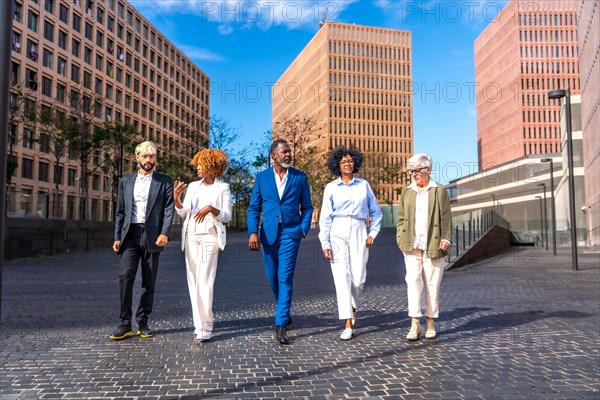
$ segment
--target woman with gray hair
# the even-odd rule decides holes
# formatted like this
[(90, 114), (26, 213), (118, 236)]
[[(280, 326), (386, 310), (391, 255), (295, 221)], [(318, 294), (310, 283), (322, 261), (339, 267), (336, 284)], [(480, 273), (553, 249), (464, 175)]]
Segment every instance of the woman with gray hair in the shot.
[(451, 211), (448, 191), (444, 186), (430, 179), (432, 160), (428, 154), (420, 153), (412, 156), (408, 161), (408, 172), (413, 182), (403, 190), (400, 199), (397, 227), (397, 243), (405, 258), (408, 305), (408, 312), (412, 320), (411, 327), (407, 336), (408, 341), (418, 340), (422, 330), (420, 320), (422, 313), (421, 301), (424, 291), (425, 301), (426, 331), (425, 338), (430, 339), (436, 338), (435, 320), (439, 314), (439, 292), (444, 269), (444, 258), (451, 243)]

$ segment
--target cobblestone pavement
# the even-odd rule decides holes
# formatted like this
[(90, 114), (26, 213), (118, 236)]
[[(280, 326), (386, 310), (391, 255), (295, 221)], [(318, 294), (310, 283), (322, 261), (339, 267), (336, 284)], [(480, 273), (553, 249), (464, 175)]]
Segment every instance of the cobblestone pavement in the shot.
[(245, 233), (229, 234), (227, 250), (221, 255), (215, 289), (215, 335), (212, 341), (197, 345), (192, 342), (191, 309), (187, 290), (183, 257), (177, 242), (170, 244), (161, 258), (154, 312), (150, 321), (157, 334), (148, 340), (134, 336), (117, 343), (107, 338), (118, 322), (117, 259), (110, 249), (5, 263), (3, 272), (0, 398), (5, 399), (177, 399), (253, 399), (257, 398), (316, 399), (472, 399), (600, 399), (600, 254), (581, 252), (579, 272), (571, 271), (569, 248), (560, 249), (558, 257), (536, 248), (513, 249), (498, 257), (445, 273), (442, 289), (438, 339), (407, 343), (404, 338), (410, 323), (406, 311), (406, 288), (401, 254), (394, 244), (394, 230), (384, 230), (372, 249), (365, 292), (357, 317), (357, 338), (345, 343), (338, 340), (343, 326), (338, 320), (331, 271), (322, 259), (315, 231), (302, 244), (295, 280), (291, 345), (281, 346), (273, 341), (273, 301), (259, 254), (247, 252)]

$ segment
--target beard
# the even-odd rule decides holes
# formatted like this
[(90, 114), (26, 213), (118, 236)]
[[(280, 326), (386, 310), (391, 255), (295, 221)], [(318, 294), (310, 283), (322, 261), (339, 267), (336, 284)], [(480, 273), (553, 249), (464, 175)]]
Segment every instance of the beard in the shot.
[(155, 166), (155, 163), (153, 163), (147, 162), (149, 163), (141, 164), (143, 163), (138, 163), (139, 167), (144, 170), (144, 171), (149, 172), (153, 170)]
[(291, 160), (288, 162), (287, 162), (284, 160), (283, 159), (280, 163), (280, 164), (283, 168), (287, 168), (286, 169), (291, 167), (292, 166), (291, 164)]

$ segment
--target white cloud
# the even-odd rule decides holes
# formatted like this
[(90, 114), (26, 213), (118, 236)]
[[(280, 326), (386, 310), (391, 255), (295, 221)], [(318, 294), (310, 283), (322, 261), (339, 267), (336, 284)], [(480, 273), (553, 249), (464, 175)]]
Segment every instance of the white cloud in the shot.
[(226, 59), (224, 57), (211, 51), (207, 49), (188, 45), (178, 45), (178, 48), (188, 57), (193, 60), (200, 61), (222, 61)]
[(222, 24), (218, 26), (217, 31), (218, 29), (219, 34), (223, 35), (227, 35), (231, 34), (234, 30), (234, 28), (229, 24)]
[[(303, 28), (312, 26), (317, 27), (321, 20), (334, 21), (339, 19), (339, 14), (351, 4), (359, 0), (220, 0), (216, 1), (196, 0), (147, 0), (137, 4), (131, 3), (145, 13), (154, 13), (162, 15), (192, 13), (199, 16), (202, 22), (219, 23), (218, 29), (219, 33), (226, 35), (231, 33), (236, 27), (245, 28), (256, 26), (261, 29), (266, 30), (273, 26), (284, 25), (291, 29)], [(390, 2), (387, 0), (377, 0), (381, 2)]]

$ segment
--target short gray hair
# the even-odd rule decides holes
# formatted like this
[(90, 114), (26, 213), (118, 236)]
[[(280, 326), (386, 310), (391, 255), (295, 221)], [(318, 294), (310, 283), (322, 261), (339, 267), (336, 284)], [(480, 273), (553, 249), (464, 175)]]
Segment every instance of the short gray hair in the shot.
[(417, 153), (410, 157), (408, 161), (408, 167), (414, 167), (431, 168), (432, 166), (432, 158), (428, 154), (422, 153)]

